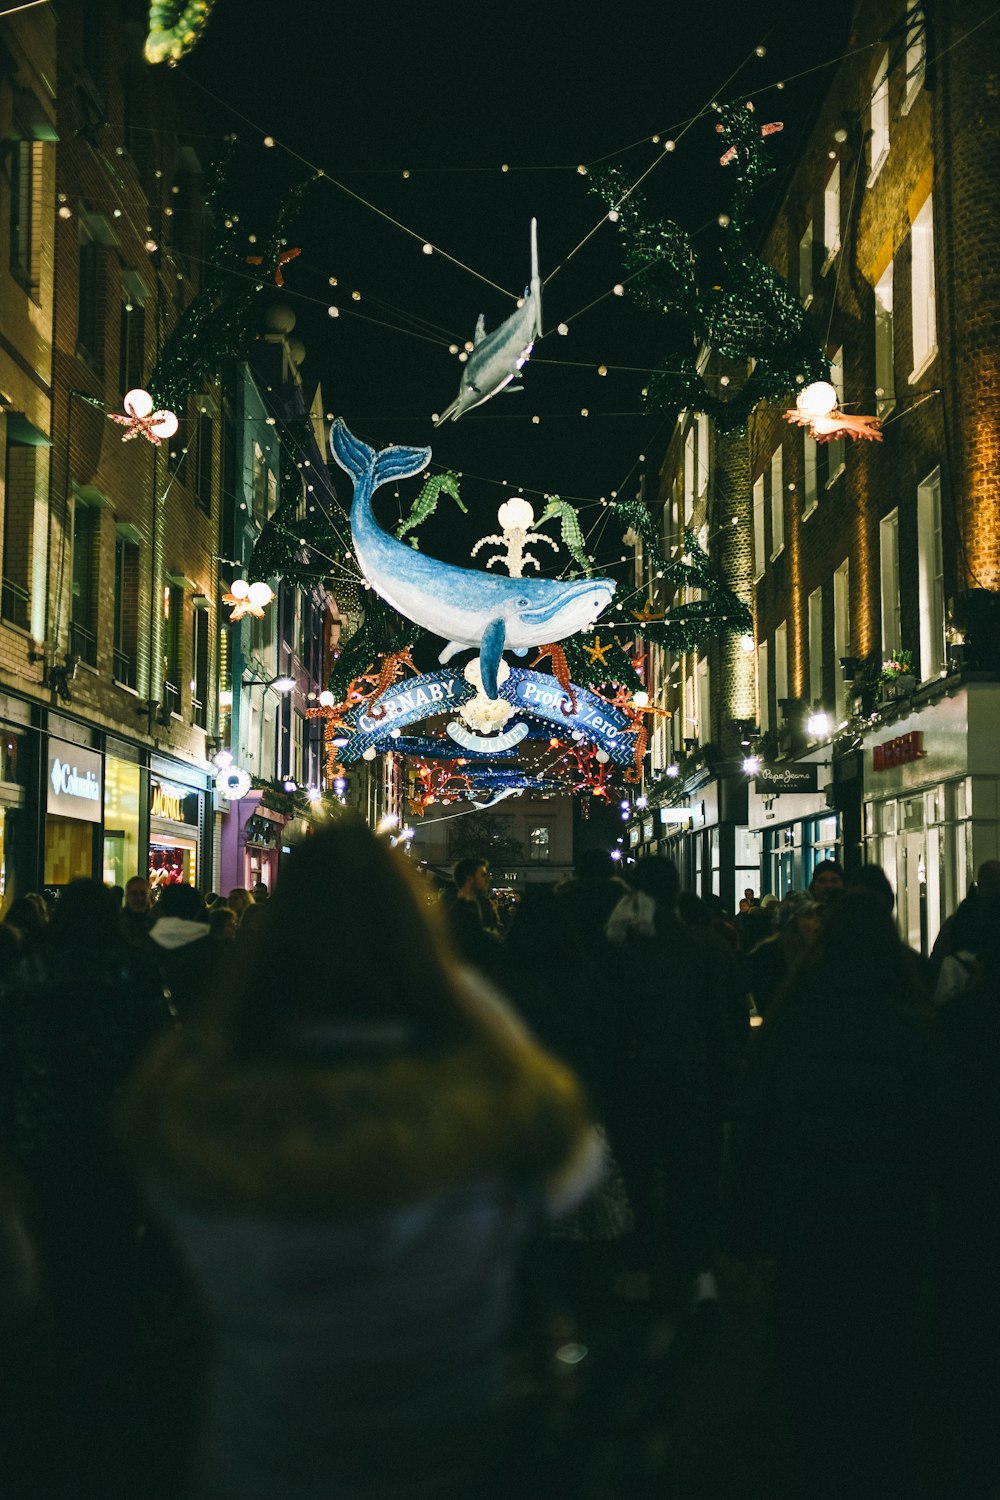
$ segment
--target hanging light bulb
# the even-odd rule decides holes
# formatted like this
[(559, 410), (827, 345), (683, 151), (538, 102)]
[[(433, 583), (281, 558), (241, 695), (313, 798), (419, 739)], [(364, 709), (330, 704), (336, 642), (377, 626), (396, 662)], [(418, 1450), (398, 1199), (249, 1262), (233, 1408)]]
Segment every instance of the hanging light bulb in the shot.
[(836, 409), (838, 404), (838, 395), (834, 386), (828, 381), (816, 381), (805, 387), (796, 398), (796, 407), (801, 416), (809, 419), (828, 415)]

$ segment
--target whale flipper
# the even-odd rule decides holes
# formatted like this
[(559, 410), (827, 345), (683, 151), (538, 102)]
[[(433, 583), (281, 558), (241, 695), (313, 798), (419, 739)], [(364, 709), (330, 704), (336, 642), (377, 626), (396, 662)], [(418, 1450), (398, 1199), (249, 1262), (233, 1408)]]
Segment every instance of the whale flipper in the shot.
[(457, 652), (468, 649), (463, 643), (455, 641), (449, 641), (441, 652), (438, 659), (441, 664), (448, 662)]
[(480, 653), (480, 670), (482, 686), (487, 697), (495, 700), (498, 696), (497, 674), (503, 651), (506, 633), (505, 622), (501, 617), (491, 621), (483, 632)]
[(406, 478), (422, 471), (430, 461), (432, 449), (391, 446), (378, 453), (350, 432), (341, 418), (336, 418), (331, 433), (331, 448), (336, 461), (355, 480), (364, 475), (372, 475), (371, 490), (390, 480)]

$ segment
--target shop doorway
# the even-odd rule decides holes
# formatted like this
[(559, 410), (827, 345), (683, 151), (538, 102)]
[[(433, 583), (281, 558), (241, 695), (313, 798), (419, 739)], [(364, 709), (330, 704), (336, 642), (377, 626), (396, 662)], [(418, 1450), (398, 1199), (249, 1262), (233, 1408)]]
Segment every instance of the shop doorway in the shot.
[(924, 803), (922, 795), (903, 801), (900, 805), (901, 828), (898, 845), (900, 855), (899, 884), (897, 903), (904, 940), (912, 947), (925, 954), (928, 946), (927, 879), (927, 837), (924, 822)]

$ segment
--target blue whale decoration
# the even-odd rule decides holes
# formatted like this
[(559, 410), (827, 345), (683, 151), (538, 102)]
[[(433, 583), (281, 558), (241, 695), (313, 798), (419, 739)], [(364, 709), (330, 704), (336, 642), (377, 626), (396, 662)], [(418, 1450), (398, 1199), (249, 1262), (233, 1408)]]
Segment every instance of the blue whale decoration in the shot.
[(445, 663), (456, 651), (470, 647), (479, 649), (483, 690), (490, 699), (498, 698), (497, 673), (504, 649), (522, 653), (530, 647), (553, 643), (590, 627), (612, 599), (616, 586), (614, 579), (557, 580), (496, 577), (429, 557), (391, 536), (375, 520), (371, 496), (380, 485), (420, 473), (431, 459), (431, 449), (391, 446), (378, 453), (354, 436), (339, 417), (332, 426), (331, 447), (335, 460), (354, 480), (350, 522), (354, 551), (362, 574), (371, 587), (400, 613), (448, 642), (439, 659)]

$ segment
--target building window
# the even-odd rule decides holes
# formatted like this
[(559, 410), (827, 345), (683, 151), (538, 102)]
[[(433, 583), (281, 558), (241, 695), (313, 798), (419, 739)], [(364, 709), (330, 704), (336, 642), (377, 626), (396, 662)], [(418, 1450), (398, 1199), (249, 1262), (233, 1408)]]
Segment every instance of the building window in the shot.
[(920, 656), (921, 678), (926, 679), (939, 675), (945, 663), (945, 620), (941, 518), (941, 490), (940, 469), (935, 469), (918, 487), (918, 586), (920, 633)]
[(72, 569), (72, 596), (70, 630), (72, 653), (88, 665), (96, 665), (97, 651), (98, 562), (100, 534), (100, 512), (98, 508), (89, 506), (76, 499), (73, 509)]
[(846, 559), (834, 574), (834, 642), (836, 701), (836, 710), (838, 721), (843, 721), (847, 711), (847, 685), (840, 665), (841, 659), (850, 655), (850, 562)]
[(143, 386), (145, 359), (145, 314), (143, 305), (124, 300), (120, 310), (119, 349), (119, 382), (122, 395)]
[(822, 704), (823, 696), (823, 588), (821, 586), (808, 596), (809, 666), (809, 691), (810, 701), (814, 706)]
[(906, 91), (901, 113), (908, 113), (917, 95), (923, 87), (926, 69), (926, 20), (923, 3), (909, 5), (905, 16), (906, 38), (905, 66), (906, 70)]
[(753, 490), (754, 563), (754, 580), (758, 580), (763, 576), (765, 564), (765, 509), (764, 478), (762, 474), (754, 481)]
[(199, 507), (207, 515), (211, 515), (212, 503), (212, 485), (214, 458), (214, 426), (211, 415), (206, 412), (200, 412), (198, 420), (196, 496)]
[(253, 463), (253, 517), (258, 526), (262, 528), (267, 519), (269, 471), (265, 455), (259, 444), (255, 443)]
[(818, 502), (818, 446), (816, 440), (804, 431), (803, 436), (803, 501), (802, 520), (806, 519), (816, 509)]
[(178, 585), (168, 584), (164, 587), (163, 600), (164, 615), (162, 645), (163, 677), (163, 693), (162, 706), (164, 714), (179, 714), (181, 705), (180, 683), (181, 679), (181, 619), (183, 611), (183, 591)]
[(703, 745), (712, 743), (710, 664), (707, 655), (699, 659), (696, 676), (697, 702), (695, 711), (697, 716), (697, 733), (699, 739)]
[(881, 606), (881, 638), (883, 661), (892, 653), (901, 649), (901, 620), (899, 576), (898, 510), (894, 510), (880, 522), (880, 584)]
[(825, 255), (824, 270), (828, 269), (840, 249), (841, 241), (840, 166), (839, 160), (835, 165), (827, 181), (824, 193), (824, 247)]
[(776, 629), (774, 639), (774, 657), (775, 699), (780, 714), (782, 702), (788, 698), (788, 640), (787, 621), (783, 621)]
[(770, 470), (771, 533), (772, 541), (770, 557), (772, 562), (784, 548), (784, 500), (783, 477), (783, 450), (780, 445), (772, 455)]
[(912, 224), (911, 235), (912, 266), (911, 271), (913, 370), (909, 378), (912, 384), (922, 375), (937, 353), (932, 196), (929, 195)]
[[(825, 444), (827, 467), (826, 487), (833, 484), (845, 469), (845, 449), (846, 443), (844, 438), (835, 438)], [(844, 380), (843, 347), (837, 349), (831, 358), (830, 381), (837, 392), (838, 400), (838, 408), (843, 409), (845, 397), (844, 392)]]
[(707, 496), (710, 477), (710, 427), (709, 418), (706, 413), (699, 413), (697, 419), (697, 494), (699, 498)]
[(3, 619), (24, 629), (29, 629), (32, 579), (32, 564), (36, 494), (36, 449), (31, 445), (12, 441), (8, 438), (5, 456), (2, 577), (2, 601), (0, 611)]
[(191, 723), (202, 729), (207, 729), (209, 667), (209, 611), (203, 607), (192, 610), (193, 620), (191, 698)]
[(684, 452), (684, 472), (683, 525), (685, 529), (690, 526), (694, 508), (696, 464), (696, 439), (695, 428), (693, 424), (688, 429), (685, 439)]
[(540, 825), (531, 828), (529, 834), (529, 858), (532, 863), (549, 862), (551, 853), (550, 830), (549, 825)]
[(137, 686), (137, 665), (139, 610), (139, 570), (140, 556), (138, 544), (119, 534), (116, 538), (113, 664), (113, 679), (134, 690)]
[(875, 286), (875, 332), (876, 410), (880, 417), (887, 415), (895, 406), (894, 375), (893, 295), (893, 265), (891, 261)]
[(868, 181), (869, 187), (878, 175), (889, 153), (890, 139), (889, 95), (889, 55), (887, 51), (880, 61), (876, 73), (870, 101), (870, 171)]
[(101, 248), (81, 218), (78, 224), (79, 243), (78, 262), (77, 353), (99, 371), (102, 366), (102, 352), (100, 334), (99, 309)]
[(798, 255), (799, 298), (805, 308), (810, 306), (814, 297), (814, 225), (811, 217), (799, 242)]
[[(39, 258), (41, 219), (41, 203), (40, 194), (42, 163), (42, 145), (34, 140), (21, 138), (9, 142), (9, 263), (12, 274), (30, 295), (37, 296), (39, 283)], [(21, 129), (15, 117), (14, 127), (17, 132)]]
[(758, 710), (759, 726), (762, 734), (767, 734), (770, 729), (771, 720), (770, 709), (769, 678), (769, 644), (766, 640), (760, 642), (757, 653), (758, 695)]

